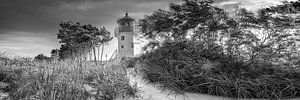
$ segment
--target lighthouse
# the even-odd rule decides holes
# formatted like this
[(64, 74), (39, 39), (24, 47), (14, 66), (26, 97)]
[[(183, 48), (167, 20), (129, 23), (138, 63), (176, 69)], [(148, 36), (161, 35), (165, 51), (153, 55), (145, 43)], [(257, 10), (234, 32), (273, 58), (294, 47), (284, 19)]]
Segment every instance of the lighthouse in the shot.
[(133, 43), (134, 37), (134, 22), (135, 20), (129, 16), (128, 17), (128, 12), (126, 12), (124, 17), (121, 18), (117, 20), (118, 27), (115, 30), (115, 37), (117, 37), (118, 41), (118, 50), (117, 48), (118, 57), (117, 57), (119, 60), (125, 57), (133, 57), (134, 55), (134, 41)]

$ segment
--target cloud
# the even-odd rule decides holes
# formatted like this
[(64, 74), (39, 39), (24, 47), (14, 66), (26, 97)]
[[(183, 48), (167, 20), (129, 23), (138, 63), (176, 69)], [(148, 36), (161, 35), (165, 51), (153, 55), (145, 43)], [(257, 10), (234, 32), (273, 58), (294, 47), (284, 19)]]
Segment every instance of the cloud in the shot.
[(235, 5), (240, 3), (236, 1), (225, 1), (218, 4), (221, 6), (228, 5)]
[(8, 32), (8, 34), (0, 34), (0, 51), (9, 51), (21, 54), (25, 52), (25, 56), (34, 56), (41, 53), (49, 54), (50, 50), (54, 48), (57, 48), (58, 42), (59, 41), (53, 41), (53, 39), (51, 38), (42, 38), (47, 35), (45, 35), (34, 33), (29, 32), (25, 32), (11, 31), (12, 32)]
[(257, 10), (262, 8), (276, 5), (280, 4), (284, 1), (296, 1), (294, 0), (221, 0), (217, 1), (215, 5), (230, 11), (234, 9), (234, 7), (238, 5), (240, 7), (245, 8), (252, 11), (257, 11)]

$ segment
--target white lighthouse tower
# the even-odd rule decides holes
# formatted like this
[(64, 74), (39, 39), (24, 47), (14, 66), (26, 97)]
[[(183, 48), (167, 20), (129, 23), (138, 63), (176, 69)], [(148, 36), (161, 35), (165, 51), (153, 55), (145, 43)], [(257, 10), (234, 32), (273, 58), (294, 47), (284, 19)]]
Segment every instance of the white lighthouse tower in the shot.
[(125, 16), (117, 20), (118, 26), (115, 30), (115, 37), (119, 38), (118, 39), (118, 58), (119, 60), (125, 57), (133, 57), (134, 55), (134, 41), (133, 43), (134, 37), (134, 19), (128, 16), (128, 13), (126, 12)]

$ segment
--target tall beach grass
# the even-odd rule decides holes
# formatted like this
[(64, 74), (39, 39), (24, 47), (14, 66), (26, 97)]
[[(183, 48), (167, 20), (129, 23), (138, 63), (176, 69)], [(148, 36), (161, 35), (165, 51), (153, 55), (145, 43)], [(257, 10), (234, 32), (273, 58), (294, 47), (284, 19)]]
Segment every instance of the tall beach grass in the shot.
[(235, 61), (235, 59), (228, 59), (223, 55), (219, 54), (213, 50), (209, 51), (201, 48), (194, 48), (195, 46), (188, 44), (170, 44), (145, 54), (140, 57), (135, 65), (142, 73), (143, 77), (151, 83), (156, 84), (162, 89), (166, 89), (171, 90), (171, 93), (178, 94), (183, 94), (187, 92), (192, 93), (208, 94), (211, 95), (235, 98), (251, 99), (255, 98), (260, 99), (283, 99), (300, 97), (300, 66), (281, 66), (273, 65), (270, 63), (262, 61), (257, 61), (250, 65), (246, 66), (241, 62)]
[(134, 85), (130, 84), (124, 67), (118, 64), (109, 64), (110, 66), (101, 65), (97, 65), (92, 62), (84, 62), (67, 60), (63, 61), (52, 61), (50, 62), (34, 61), (30, 58), (16, 58), (12, 59), (2, 55), (0, 62), (0, 70), (1, 78), (0, 82), (6, 84), (6, 86), (1, 86), (1, 91), (4, 92), (9, 93), (9, 96), (5, 99), (22, 100), (87, 100), (112, 100), (118, 97), (135, 97), (136, 89)]

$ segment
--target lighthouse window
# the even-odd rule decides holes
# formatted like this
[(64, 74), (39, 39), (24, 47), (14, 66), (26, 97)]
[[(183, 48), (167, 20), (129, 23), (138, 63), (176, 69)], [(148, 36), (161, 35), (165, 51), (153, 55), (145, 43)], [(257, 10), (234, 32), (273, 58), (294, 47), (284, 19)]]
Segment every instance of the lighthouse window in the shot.
[(121, 48), (124, 48), (124, 45), (121, 45)]
[(121, 40), (125, 40), (125, 36), (121, 36)]

